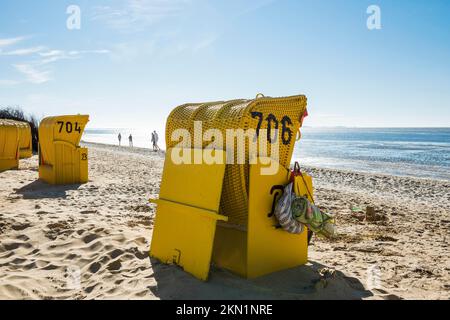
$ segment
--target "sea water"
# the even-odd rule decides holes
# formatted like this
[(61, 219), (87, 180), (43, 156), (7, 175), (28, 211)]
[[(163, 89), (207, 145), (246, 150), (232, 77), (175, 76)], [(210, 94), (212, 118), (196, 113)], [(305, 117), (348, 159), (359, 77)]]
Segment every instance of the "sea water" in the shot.
[[(119, 129), (86, 129), (83, 135), (82, 140), (86, 142), (102, 143), (103, 144), (118, 145), (119, 143), (118, 136), (120, 132), (122, 137), (121, 142), (121, 146), (129, 147), (129, 136), (132, 135), (133, 141), (133, 146), (143, 148), (152, 148), (151, 135), (152, 131), (148, 131), (141, 129), (136, 129), (123, 128)], [(163, 138), (159, 132), (159, 141), (158, 143), (161, 148), (163, 148), (164, 144)]]
[[(450, 180), (450, 128), (307, 128), (302, 128), (302, 139), (296, 144), (292, 161), (298, 161), (302, 165), (377, 173)], [(128, 146), (128, 136), (132, 134), (135, 147), (151, 148), (151, 130), (121, 129), (92, 129), (86, 131), (83, 137), (84, 141), (118, 145), (117, 135), (120, 131), (122, 137), (122, 145)], [(160, 132), (159, 146), (164, 149), (164, 135)]]
[(450, 128), (302, 128), (302, 139), (298, 142), (294, 151), (293, 161), (298, 161), (302, 165), (369, 172), (450, 180)]

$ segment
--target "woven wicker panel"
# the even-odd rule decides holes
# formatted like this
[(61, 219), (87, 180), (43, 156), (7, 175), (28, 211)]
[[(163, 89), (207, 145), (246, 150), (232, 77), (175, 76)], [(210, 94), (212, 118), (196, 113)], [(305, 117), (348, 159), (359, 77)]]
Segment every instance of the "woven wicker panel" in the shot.
[[(181, 145), (176, 141), (172, 141), (171, 136), (173, 131), (177, 129), (187, 129), (193, 139), (194, 135), (194, 118), (197, 112), (199, 112), (202, 108), (215, 103), (208, 103), (206, 104), (187, 104), (180, 106), (173, 110), (169, 116), (168, 120), (166, 124), (166, 143), (167, 149), (171, 148), (177, 145), (181, 147)], [(191, 146), (193, 146), (194, 139), (191, 142)], [(187, 145), (182, 145), (185, 147), (190, 147)]]
[[(217, 129), (221, 131), (225, 141), (227, 129), (256, 129), (260, 123), (260, 129), (268, 129), (267, 117), (272, 116), (275, 120), (271, 121), (272, 129), (276, 128), (276, 122), (280, 131), (282, 126), (281, 121), (289, 116), (289, 125), (290, 135), (285, 131), (284, 138), (290, 137), (289, 143), (283, 144), (280, 139), (279, 161), (282, 166), (289, 167), (296, 138), (296, 134), (300, 126), (300, 119), (306, 109), (306, 96), (296, 96), (284, 98), (261, 98), (253, 100), (234, 100), (226, 102), (218, 102), (199, 104), (186, 104), (175, 109), (168, 118), (166, 129), (166, 139), (168, 149), (176, 145), (180, 146), (178, 142), (171, 142), (171, 135), (174, 130), (182, 128), (187, 129), (191, 135), (191, 146), (194, 146), (195, 139), (201, 140), (202, 136), (194, 137), (194, 121), (202, 121), (203, 132), (209, 129)], [(227, 164), (225, 173), (220, 208), (222, 214), (229, 217), (229, 223), (246, 227), (248, 218), (249, 159), (249, 143), (246, 139), (245, 164)], [(237, 151), (235, 146), (233, 159), (237, 159)], [(262, 114), (263, 118), (255, 117), (255, 113)], [(211, 142), (203, 142), (202, 147), (203, 148)], [(268, 142), (267, 150), (270, 156), (270, 146)]]

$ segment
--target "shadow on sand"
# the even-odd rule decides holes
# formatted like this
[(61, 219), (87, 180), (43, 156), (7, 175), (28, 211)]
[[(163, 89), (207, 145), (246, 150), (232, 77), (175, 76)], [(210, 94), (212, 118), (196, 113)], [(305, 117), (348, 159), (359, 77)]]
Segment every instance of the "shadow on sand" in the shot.
[(272, 300), (284, 299), (291, 300), (336, 300), (358, 300), (373, 296), (373, 293), (365, 289), (363, 285), (358, 279), (347, 276), (343, 272), (336, 271), (332, 277), (325, 279), (319, 274), (319, 270), (327, 267), (315, 262), (310, 262), (306, 265), (275, 273), (255, 279), (249, 280), (241, 278), (227, 271), (212, 267), (208, 282), (203, 282), (184, 272), (180, 267), (161, 264), (157, 259), (150, 258), (154, 273), (154, 277), (157, 284), (148, 288), (154, 295), (163, 300), (184, 299), (204, 300), (217, 299), (240, 299), (247, 300), (251, 299)]
[(24, 199), (34, 199), (57, 198), (61, 198), (63, 199), (67, 197), (67, 191), (73, 190), (77, 190), (81, 186), (80, 184), (70, 185), (57, 185), (59, 186), (51, 185), (46, 183), (41, 180), (37, 180), (17, 190), (16, 193), (22, 195)]

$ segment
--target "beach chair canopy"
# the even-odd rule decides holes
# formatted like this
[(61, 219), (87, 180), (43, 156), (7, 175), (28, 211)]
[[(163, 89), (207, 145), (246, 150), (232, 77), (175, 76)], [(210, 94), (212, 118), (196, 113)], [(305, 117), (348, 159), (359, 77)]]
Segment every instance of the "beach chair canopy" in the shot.
[[(257, 133), (264, 129), (270, 135), (277, 128), (280, 136), (279, 143), (279, 153), (275, 159), (284, 167), (289, 168), (298, 130), (301, 126), (302, 119), (306, 112), (307, 99), (303, 94), (298, 96), (275, 98), (261, 96), (251, 100), (237, 100), (203, 103), (184, 104), (174, 109), (169, 116), (166, 127), (166, 139), (167, 149), (181, 146), (179, 141), (172, 141), (172, 135), (175, 130), (182, 128), (188, 130), (191, 135), (191, 141), (185, 141), (184, 147), (189, 145), (197, 148), (196, 141), (202, 141), (202, 137), (196, 136), (199, 132), (194, 132), (194, 125), (195, 121), (201, 121), (203, 133), (209, 129), (219, 129), (226, 138), (226, 129), (253, 129)], [(247, 144), (245, 152), (245, 164), (227, 164), (223, 185), (220, 209), (221, 214), (228, 216), (230, 223), (246, 226), (248, 221), (249, 166), (249, 149)], [(275, 140), (268, 139), (266, 149), (270, 155), (271, 145)], [(210, 142), (204, 141), (199, 148), (203, 148)], [(238, 157), (237, 150), (234, 150), (234, 159)], [(222, 146), (225, 150), (225, 142)]]

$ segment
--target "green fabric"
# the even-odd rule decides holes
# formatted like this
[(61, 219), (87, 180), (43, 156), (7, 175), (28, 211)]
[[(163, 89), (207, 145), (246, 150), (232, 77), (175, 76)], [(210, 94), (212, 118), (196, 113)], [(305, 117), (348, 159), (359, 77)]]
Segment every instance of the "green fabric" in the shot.
[(310, 203), (308, 199), (304, 197), (300, 197), (296, 196), (292, 202), (291, 207), (291, 211), (292, 215), (296, 220), (305, 225), (312, 231), (317, 234), (327, 237), (332, 237), (334, 234), (334, 219), (332, 215), (327, 213), (321, 212), (318, 207)]

